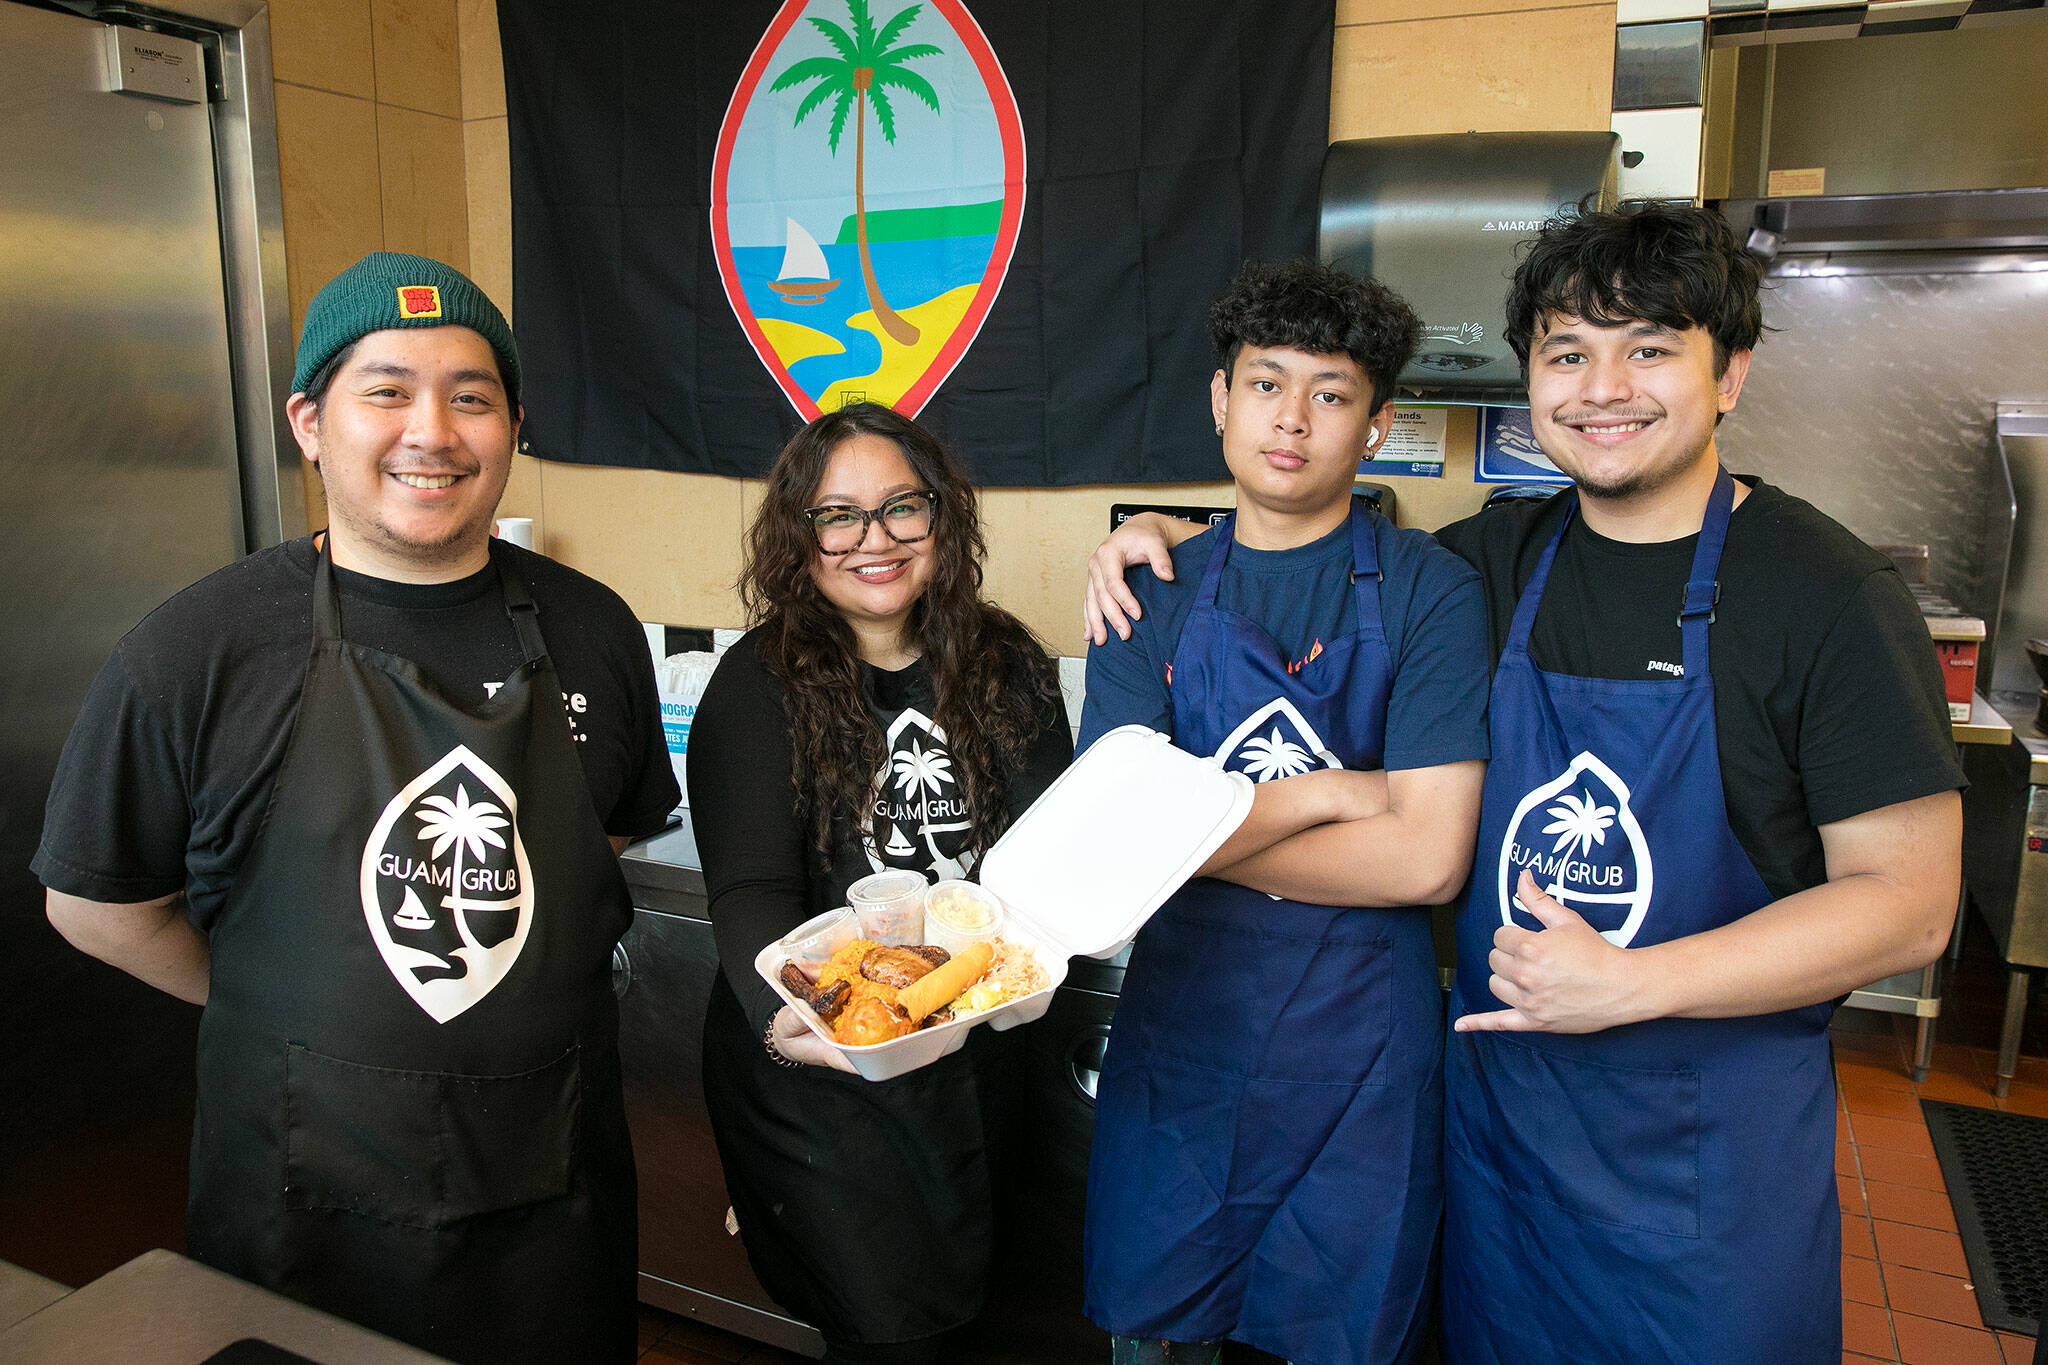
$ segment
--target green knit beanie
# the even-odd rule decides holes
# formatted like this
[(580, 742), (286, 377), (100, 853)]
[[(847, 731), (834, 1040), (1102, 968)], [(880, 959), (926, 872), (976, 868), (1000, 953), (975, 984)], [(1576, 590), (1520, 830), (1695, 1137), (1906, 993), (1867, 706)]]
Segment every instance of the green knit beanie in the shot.
[(389, 329), (456, 325), (468, 327), (482, 336), (495, 353), (509, 402), (517, 409), (519, 389), (519, 365), (511, 330), (503, 314), (470, 279), (447, 265), (421, 256), (377, 251), (366, 256), (321, 287), (309, 305), (298, 345), (292, 392), (304, 393), (320, 369), (339, 353), (370, 333)]

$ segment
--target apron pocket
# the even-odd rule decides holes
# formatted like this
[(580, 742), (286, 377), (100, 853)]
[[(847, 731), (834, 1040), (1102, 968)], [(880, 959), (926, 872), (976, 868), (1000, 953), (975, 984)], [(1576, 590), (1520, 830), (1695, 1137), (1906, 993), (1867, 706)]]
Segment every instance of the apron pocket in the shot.
[(1480, 1093), (1466, 1098), (1483, 1111), (1463, 1116), (1467, 1139), (1492, 1146), (1481, 1154), (1508, 1188), (1589, 1220), (1661, 1235), (1699, 1237), (1700, 1077), (1695, 1069), (1663, 1070), (1612, 1065), (1527, 1045), (1503, 1034), (1457, 1035), (1473, 1047), (1471, 1083)]
[[(1393, 1028), (1397, 952), (1390, 936), (1366, 914), (1300, 907), (1231, 888), (1225, 893), (1263, 918), (1259, 924), (1232, 918), (1230, 903), (1215, 918), (1192, 912), (1218, 883), (1197, 883), (1173, 909), (1173, 919), (1140, 939), (1112, 1027), (1144, 1049), (1205, 1070), (1248, 1079), (1317, 1085), (1382, 1086), (1389, 1083), (1386, 1051)], [(1428, 1036), (1435, 1037), (1442, 1025), (1432, 1019)]]
[(286, 1045), (285, 1206), (302, 1210), (340, 1210), (410, 1227), (438, 1229), (475, 1215), (558, 1198), (568, 1190), (580, 1089), (579, 1048), (573, 1046), (553, 1063), (512, 1075), (480, 1076), (384, 1068), (343, 1061), (290, 1044)]

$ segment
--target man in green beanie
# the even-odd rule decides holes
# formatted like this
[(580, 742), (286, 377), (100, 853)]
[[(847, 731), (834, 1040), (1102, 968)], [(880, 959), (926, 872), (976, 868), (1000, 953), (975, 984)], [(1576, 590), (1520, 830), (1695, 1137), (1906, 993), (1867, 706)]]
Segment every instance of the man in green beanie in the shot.
[(478, 1361), (630, 1359), (635, 1343), (635, 1184), (620, 1087), (611, 956), (633, 913), (615, 857), (629, 839), (656, 830), (680, 798), (660, 730), (652, 666), (638, 622), (614, 592), (560, 564), (491, 537), (521, 418), (517, 351), (502, 313), (462, 273), (422, 257), (376, 252), (331, 281), (309, 304), (286, 416), (326, 490), (328, 530), (250, 556), (179, 593), (127, 634), (97, 678), (63, 752), (36, 861), (52, 921), (77, 947), (204, 1008), (187, 1224), (189, 1251), (207, 1263), (453, 1359)]

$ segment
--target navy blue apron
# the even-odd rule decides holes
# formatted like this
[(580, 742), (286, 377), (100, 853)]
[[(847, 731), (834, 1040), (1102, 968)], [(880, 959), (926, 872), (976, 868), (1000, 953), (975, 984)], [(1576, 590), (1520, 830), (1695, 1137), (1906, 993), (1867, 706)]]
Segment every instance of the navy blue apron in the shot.
[[(1306, 1365), (1410, 1359), (1421, 1344), (1441, 1215), (1441, 1003), (1427, 913), (1418, 910), (1326, 907), (1283, 900), (1209, 878), (1185, 886), (1148, 923), (1135, 942), (1097, 1094), (1084, 1249), (1087, 1315), (1113, 1333), (1180, 1341), (1235, 1339)], [(1324, 766), (1378, 768), (1393, 670), (1381, 619), (1375, 513), (1351, 512), (1357, 633), (1293, 664), (1258, 625), (1215, 605), (1234, 527), (1222, 526), (1176, 650), (1170, 678), (1176, 745), (1267, 781)]]
[[(1823, 1005), (1744, 1019), (1658, 1019), (1586, 1035), (1482, 1032), (1450, 1035), (1447, 1069), (1443, 1356), (1455, 1365), (1620, 1362), (1835, 1362), (1840, 1358), (1839, 1223), (1832, 1159), (1836, 1125), (1826, 1026), (1832, 1007)], [(1521, 871), (1618, 945), (1641, 947), (1706, 931), (1740, 918), (1774, 899), (1729, 828), (1720, 771), (1707, 639), (1734, 488), (1723, 470), (1711, 496), (1680, 613), (1683, 677), (1609, 681), (1543, 672), (1526, 651), (1546, 581), (1574, 504), (1523, 592), (1494, 680), (1490, 706), (1491, 751), (1474, 872), (1457, 920), (1458, 967), (1453, 1016), (1502, 1008), (1488, 989), (1491, 939), (1507, 914), (1525, 929), (1542, 927), (1510, 901)]]

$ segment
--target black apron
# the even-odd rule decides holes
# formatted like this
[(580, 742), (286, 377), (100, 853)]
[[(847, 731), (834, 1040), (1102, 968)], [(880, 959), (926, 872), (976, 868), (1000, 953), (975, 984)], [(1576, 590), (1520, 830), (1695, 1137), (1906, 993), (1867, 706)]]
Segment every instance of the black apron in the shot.
[(346, 641), (325, 545), (313, 581), (314, 640), (298, 712), (263, 827), (211, 932), (211, 989), (200, 1032), (188, 1239), (191, 1254), (218, 1268), (447, 1357), (475, 1361), (630, 1360), (635, 1344), (635, 1183), (620, 1086), (610, 956), (633, 911), (584, 779), (529, 591), (508, 556), (493, 555), (525, 661), (481, 706), (449, 700), (408, 661)]
[[(775, 1065), (721, 970), (713, 990), (705, 1028), (704, 1080), (707, 1102), (740, 1234), (757, 1277), (777, 1302), (816, 1327), (833, 1345), (909, 1343), (963, 1326), (982, 1309), (999, 1232), (992, 1197), (1008, 1128), (995, 1114), (1014, 1103), (1014, 1034), (972, 1029), (966, 1046), (926, 1067), (880, 1083), (815, 1065), (792, 1069)], [(850, 881), (887, 866), (911, 867), (930, 877), (970, 875), (966, 828), (946, 804), (958, 799), (948, 765), (929, 756), (951, 756), (919, 663), (897, 676), (867, 670), (877, 718), (890, 745), (882, 773), (900, 774), (905, 758), (918, 759), (934, 779), (913, 791), (885, 781), (867, 828), (842, 830), (831, 871), (809, 880), (812, 911), (843, 905)]]
[(968, 1323), (983, 1307), (996, 1239), (984, 1099), (977, 1077), (981, 1038), (927, 1066), (879, 1083), (824, 1067), (780, 1068), (766, 1055), (761, 1032), (750, 1025), (721, 971), (705, 1023), (704, 1081), (708, 1108), (739, 1232), (756, 1276), (775, 1301), (819, 1329), (829, 1343), (893, 1344), (935, 1336)]

